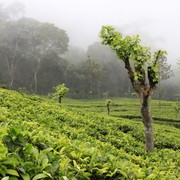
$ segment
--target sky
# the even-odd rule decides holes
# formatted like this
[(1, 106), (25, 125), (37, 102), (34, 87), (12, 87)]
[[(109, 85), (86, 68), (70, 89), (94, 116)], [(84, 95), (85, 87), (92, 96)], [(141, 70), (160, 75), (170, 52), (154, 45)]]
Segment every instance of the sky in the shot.
[[(172, 64), (176, 64), (178, 58), (180, 58), (180, 0), (18, 0), (16, 1), (25, 4), (25, 16), (34, 18), (40, 21), (53, 23), (60, 28), (64, 29), (67, 33), (70, 39), (70, 45), (79, 46), (86, 50), (88, 46), (96, 41), (100, 41), (98, 36), (102, 25), (111, 25), (116, 27), (124, 34), (140, 34), (144, 44), (153, 48), (163, 49), (168, 52), (168, 61)], [(0, 4), (7, 5), (15, 1), (13, 0), (0, 0)]]

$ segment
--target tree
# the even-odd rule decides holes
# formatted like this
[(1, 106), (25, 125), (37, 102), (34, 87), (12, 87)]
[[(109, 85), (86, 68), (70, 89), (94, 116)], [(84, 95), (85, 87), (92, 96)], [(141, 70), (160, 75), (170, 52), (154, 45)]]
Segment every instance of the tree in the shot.
[(108, 115), (110, 115), (110, 104), (113, 102), (109, 99), (106, 99), (106, 103), (107, 111)]
[(158, 73), (159, 67), (159, 62), (158, 64), (159, 59), (164, 58), (166, 52), (162, 50), (159, 50), (153, 53), (151, 52), (150, 48), (140, 45), (140, 39), (138, 35), (134, 36), (127, 36), (123, 37), (121, 33), (117, 32), (113, 27), (109, 26), (103, 26), (99, 36), (103, 39), (102, 44), (109, 45), (111, 49), (115, 51), (119, 59), (123, 61), (128, 72), (129, 77), (132, 85), (135, 91), (138, 95), (140, 99), (142, 120), (143, 120), (145, 131), (145, 139), (146, 151), (152, 151), (154, 148), (154, 141), (153, 124), (153, 120), (151, 114), (149, 98), (155, 89), (158, 83), (159, 79)]
[(26, 39), (27, 34), (22, 30), (24, 30), (19, 22), (20, 21), (9, 21), (11, 22), (7, 22), (1, 30), (0, 45), (0, 53), (1, 61), (6, 64), (6, 69), (5, 67), (7, 74), (8, 84), (10, 88), (13, 87), (15, 77), (15, 73), (18, 65), (24, 60), (25, 60), (25, 55), (27, 51), (27, 43)]
[[(8, 83), (11, 89), (13, 87), (15, 79), (17, 79), (17, 74), (20, 75), (19, 69), (23, 64), (26, 68), (28, 63), (30, 65), (27, 70), (29, 74), (31, 74), (33, 80), (30, 80), (33, 82), (29, 83), (33, 87), (35, 94), (37, 91), (39, 82), (39, 71), (45, 63), (42, 62), (43, 60), (52, 59), (52, 64), (54, 59), (62, 59), (60, 56), (67, 50), (69, 38), (64, 30), (60, 29), (52, 24), (48, 23), (42, 23), (30, 18), (22, 18), (18, 20), (9, 20), (3, 23), (3, 26), (0, 26), (0, 60), (2, 65), (2, 69), (0, 66), (0, 74), (6, 74), (2, 78), (3, 82), (5, 78)], [(20, 81), (24, 80), (24, 77), (28, 77), (23, 75), (21, 76)], [(31, 63), (28, 62), (31, 61)]]
[[(0, 42), (0, 56), (1, 64), (2, 68), (0, 70), (3, 75), (3, 79), (8, 79), (8, 83), (9, 87), (13, 87), (15, 73), (18, 63), (22, 60), (23, 54), (24, 56), (23, 51), (26, 47), (26, 41), (24, 41), (24, 37), (25, 37), (24, 33), (21, 29), (21, 27), (19, 23), (18, 25), (18, 21), (12, 19), (17, 19), (24, 11), (24, 7), (22, 4), (18, 3), (14, 3), (4, 9), (1, 5), (0, 8), (0, 35), (1, 33)], [(7, 70), (4, 74), (4, 69), (8, 69)]]
[[(91, 58), (92, 59), (98, 64), (101, 69), (101, 71), (99, 71), (99, 76), (100, 88), (101, 91), (109, 91), (109, 94), (112, 95), (117, 96), (121, 94), (122, 95), (124, 95), (124, 92), (128, 91), (130, 89), (129, 86), (128, 79), (127, 75), (124, 75), (125, 70), (122, 65), (123, 65), (123, 62), (116, 60), (118, 59), (115, 53), (108, 46), (100, 44), (102, 43), (100, 42), (96, 42), (88, 46), (87, 53)], [(121, 84), (121, 86), (118, 85)], [(114, 87), (113, 89), (111, 88)]]
[[(100, 96), (100, 88), (101, 86), (104, 81), (104, 75), (105, 71), (103, 65), (99, 63), (93, 59), (89, 56), (88, 57), (84, 64), (84, 69), (86, 73), (88, 82), (89, 82), (89, 92), (91, 95), (91, 99), (93, 95), (96, 91), (97, 92), (98, 98), (99, 100)], [(96, 89), (94, 88), (95, 86), (96, 88)]]
[(59, 57), (57, 53), (51, 52), (49, 52), (41, 61), (40, 70), (39, 68), (38, 77), (38, 93), (45, 94), (46, 94), (52, 91), (52, 87), (56, 86), (58, 84), (63, 84), (61, 83), (65, 82), (64, 73), (64, 69), (66, 69), (66, 61), (60, 57)]
[(37, 58), (37, 65), (34, 72), (35, 91), (36, 92), (37, 92), (38, 84), (38, 80), (37, 76), (42, 62), (42, 60), (45, 56), (51, 52), (57, 53), (57, 55), (60, 55), (66, 52), (67, 51), (69, 39), (65, 31), (61, 29), (60, 29), (52, 24), (48, 23), (39, 23), (36, 29), (35, 34), (35, 42), (33, 50), (34, 50), (34, 53), (36, 53), (38, 57)]
[(54, 94), (55, 97), (59, 97), (58, 98), (60, 104), (63, 96), (64, 97), (65, 94), (69, 92), (69, 88), (66, 87), (64, 83), (62, 84), (61, 84), (55, 87), (54, 88), (56, 92)]
[(159, 108), (161, 104), (161, 98), (164, 91), (162, 87), (161, 89), (161, 81), (166, 80), (173, 76), (174, 74), (173, 75), (173, 70), (171, 68), (171, 64), (170, 66), (167, 62), (167, 58), (164, 56), (158, 60), (159, 68), (158, 72), (159, 74), (158, 90), (159, 102)]

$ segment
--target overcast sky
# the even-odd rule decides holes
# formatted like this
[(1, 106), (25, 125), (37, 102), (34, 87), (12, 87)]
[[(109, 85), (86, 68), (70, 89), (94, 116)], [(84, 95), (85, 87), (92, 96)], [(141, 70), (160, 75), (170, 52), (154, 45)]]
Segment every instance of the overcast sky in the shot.
[[(41, 21), (46, 21), (54, 23), (57, 26), (65, 30), (68, 34), (70, 38), (70, 43), (74, 45), (79, 46), (85, 49), (91, 44), (96, 41), (99, 41), (98, 35), (102, 25), (112, 25), (118, 27), (125, 33), (139, 33), (148, 45), (167, 50), (169, 54), (169, 62), (175, 62), (180, 56), (180, 0), (17, 0), (25, 5), (26, 9), (25, 15)], [(9, 4), (15, 1), (12, 0), (0, 0), (0, 4)]]

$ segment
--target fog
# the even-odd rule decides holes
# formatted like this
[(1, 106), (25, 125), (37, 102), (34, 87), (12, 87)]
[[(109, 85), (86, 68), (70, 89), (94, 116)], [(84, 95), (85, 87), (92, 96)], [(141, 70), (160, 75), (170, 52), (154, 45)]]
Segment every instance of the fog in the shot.
[[(63, 29), (67, 32), (70, 39), (70, 45), (79, 46), (85, 49), (91, 44), (96, 41), (100, 41), (98, 35), (102, 25), (112, 25), (118, 27), (123, 33), (130, 34), (140, 34), (146, 45), (153, 47), (161, 48), (168, 51), (168, 61), (172, 64), (176, 64), (177, 59), (180, 57), (179, 49), (180, 45), (180, 20), (179, 22), (180, 12), (179, 8), (180, 3), (179, 0), (153, 0), (149, 1), (139, 0), (83, 0), (17, 0), (25, 5), (25, 16), (34, 18), (44, 22), (50, 22)], [(8, 5), (15, 1), (12, 0), (0, 0), (0, 4)]]

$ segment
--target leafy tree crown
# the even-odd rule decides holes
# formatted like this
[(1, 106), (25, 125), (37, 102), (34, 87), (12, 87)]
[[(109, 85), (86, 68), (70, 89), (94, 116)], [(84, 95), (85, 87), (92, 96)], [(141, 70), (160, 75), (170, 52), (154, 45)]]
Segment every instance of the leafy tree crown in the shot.
[(129, 77), (130, 78), (133, 85), (138, 84), (141, 86), (144, 86), (148, 84), (147, 80), (148, 78), (150, 89), (153, 89), (157, 84), (160, 78), (159, 73), (159, 59), (165, 58), (166, 52), (167, 51), (159, 50), (153, 53), (149, 47), (147, 47), (140, 45), (141, 39), (140, 41), (139, 35), (131, 36), (127, 36), (123, 37), (122, 34), (117, 31), (111, 26), (103, 26), (99, 36), (103, 39), (102, 44), (107, 45), (109, 45), (111, 49), (115, 51), (120, 60), (121, 60), (125, 63), (125, 67), (128, 71)]
[(64, 83), (59, 85), (55, 87), (54, 86), (55, 91), (56, 91), (54, 95), (62, 98), (65, 94), (69, 92), (69, 88), (66, 87)]

